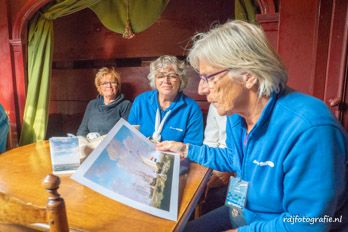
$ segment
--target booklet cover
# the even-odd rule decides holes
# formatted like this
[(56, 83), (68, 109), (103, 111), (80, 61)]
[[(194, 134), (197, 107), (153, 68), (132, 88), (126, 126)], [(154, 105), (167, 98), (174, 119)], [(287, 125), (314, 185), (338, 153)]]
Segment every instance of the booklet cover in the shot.
[(137, 130), (125, 120), (120, 119), (102, 142), (87, 158), (71, 178), (101, 194), (134, 208), (154, 215), (160, 217), (175, 221), (177, 220), (178, 208), (179, 180), (180, 156), (176, 154), (156, 151), (155, 146)]
[(80, 162), (82, 163), (88, 156), (102, 141), (106, 136), (107, 135), (103, 135), (93, 139), (89, 139), (83, 136), (77, 136), (79, 144), (80, 152)]
[(52, 165), (52, 169), (54, 174), (65, 174), (72, 173), (78, 169), (80, 165), (80, 152), (79, 145), (77, 137), (53, 137), (49, 139), (51, 159)]

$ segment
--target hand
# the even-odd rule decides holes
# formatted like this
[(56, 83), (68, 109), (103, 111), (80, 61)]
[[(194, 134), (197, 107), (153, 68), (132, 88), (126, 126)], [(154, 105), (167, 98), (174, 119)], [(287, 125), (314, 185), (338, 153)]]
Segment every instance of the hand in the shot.
[(172, 141), (164, 141), (156, 144), (156, 149), (160, 151), (169, 151), (177, 153), (179, 153), (182, 158), (186, 158), (187, 154), (187, 151), (186, 146), (184, 143)]
[(229, 181), (230, 177), (234, 175), (234, 173), (220, 172), (215, 170), (214, 169), (213, 174), (210, 178), (207, 184), (204, 195), (204, 199), (208, 198), (207, 197), (207, 195), (210, 189), (215, 188), (221, 187), (227, 185)]
[(222, 185), (227, 185), (229, 182), (230, 177), (234, 174), (233, 173), (221, 172), (214, 170), (213, 173), (214, 177), (215, 176), (221, 181)]
[(232, 229), (225, 231), (226, 232), (238, 232), (238, 230), (236, 229)]
[(224, 184), (216, 174), (215, 176), (213, 171), (213, 175), (210, 178), (207, 184), (206, 190), (208, 191), (212, 188), (215, 188), (223, 186)]

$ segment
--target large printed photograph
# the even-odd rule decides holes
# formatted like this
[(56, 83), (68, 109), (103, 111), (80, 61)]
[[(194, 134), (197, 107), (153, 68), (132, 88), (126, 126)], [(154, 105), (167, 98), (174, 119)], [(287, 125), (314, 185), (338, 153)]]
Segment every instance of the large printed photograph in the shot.
[(177, 154), (159, 152), (155, 150), (155, 146), (138, 131), (124, 120), (120, 120), (109, 133), (104, 140), (91, 154), (84, 162), (72, 177), (75, 180), (108, 197), (127, 205), (154, 215), (160, 217), (176, 221), (177, 219), (178, 203), (179, 167), (180, 159)]

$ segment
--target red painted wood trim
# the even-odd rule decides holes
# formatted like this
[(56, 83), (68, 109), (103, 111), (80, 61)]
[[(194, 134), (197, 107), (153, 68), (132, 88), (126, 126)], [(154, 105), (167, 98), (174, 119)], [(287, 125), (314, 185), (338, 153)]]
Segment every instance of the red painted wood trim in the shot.
[(256, 18), (259, 23), (268, 22), (274, 22), (278, 23), (279, 19), (279, 14), (277, 13), (273, 13), (271, 14), (258, 14), (257, 13)]
[(275, 8), (274, 1), (272, 0), (257, 0), (258, 6), (259, 4), (260, 10), (262, 15), (271, 14), (275, 14), (276, 12), (275, 13)]
[(281, 4), (279, 8), (279, 22), (278, 51), (288, 71), (288, 85), (298, 91), (313, 95), (313, 86), (315, 82), (316, 48), (317, 50), (316, 42), (318, 35), (317, 27), (319, 19), (318, 18), (320, 7), (320, 0), (310, 0), (306, 1), (298, 0), (294, 0), (290, 1), (281, 1)]
[[(27, 28), (28, 22), (37, 11), (44, 6), (50, 2), (54, 1), (52, 0), (28, 0), (26, 3), (20, 10), (16, 15), (12, 33), (12, 39), (15, 40), (21, 40), (24, 45), (25, 44), (27, 43), (26, 38)], [(25, 42), (24, 44), (23, 42), (24, 40)]]
[(279, 26), (279, 13), (275, 11), (275, 5), (273, 0), (257, 0), (257, 3), (260, 9), (261, 13), (256, 15), (256, 19), (257, 21), (262, 27), (265, 32), (268, 39), (275, 50), (278, 51), (278, 40), (279, 34), (278, 36)]
[[(27, 62), (27, 27), (29, 21), (32, 17), (39, 9), (47, 4), (53, 0), (30, 0), (26, 2), (26, 3), (16, 15), (15, 21), (13, 27), (12, 35), (12, 39), (10, 39), (10, 43), (12, 47), (14, 70), (15, 77), (14, 80), (15, 86), (15, 90), (17, 97), (19, 112), (18, 112), (21, 124), (23, 123), (23, 119), (24, 109), (26, 97), (26, 84), (27, 76), (26, 78)], [(21, 126), (22, 125), (18, 125), (20, 131)]]
[(15, 99), (15, 85), (13, 81), (14, 77), (11, 51), (11, 47), (9, 43), (11, 25), (10, 24), (8, 14), (8, 0), (0, 0), (0, 61), (1, 59), (0, 72), (1, 76), (0, 77), (0, 103), (4, 108), (8, 116), (10, 124), (10, 129), (8, 141), (8, 148), (16, 147), (17, 141), (17, 125), (19, 121)]
[(317, 17), (316, 34), (316, 39), (314, 39), (315, 50), (314, 59), (315, 59), (314, 80), (312, 91), (314, 96), (323, 100), (324, 98), (325, 86), (327, 70), (328, 53), (329, 49), (330, 32), (331, 22), (333, 10), (332, 11), (333, 5), (333, 1), (321, 1), (319, 8), (319, 13)]
[(348, 2), (345, 0), (335, 0), (333, 4), (333, 12), (331, 22), (331, 28), (329, 50), (328, 58), (327, 75), (324, 98), (325, 102), (334, 105), (333, 103), (337, 102), (336, 106), (331, 107), (337, 118), (342, 121), (344, 112), (339, 110), (340, 103), (343, 103), (344, 97), (344, 91), (347, 80), (347, 76), (345, 74), (347, 63), (347, 50), (348, 30), (348, 26), (347, 22), (348, 18)]

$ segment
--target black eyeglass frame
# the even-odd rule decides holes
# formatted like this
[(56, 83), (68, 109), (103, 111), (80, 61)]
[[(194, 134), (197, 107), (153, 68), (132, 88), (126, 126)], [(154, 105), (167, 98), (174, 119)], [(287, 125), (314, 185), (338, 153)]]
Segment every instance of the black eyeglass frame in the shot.
[(207, 76), (201, 75), (199, 75), (202, 80), (208, 83), (209, 79), (210, 79), (216, 76), (216, 75), (232, 70), (229, 68), (225, 68), (227, 69), (224, 69), (220, 71), (214, 73)]

